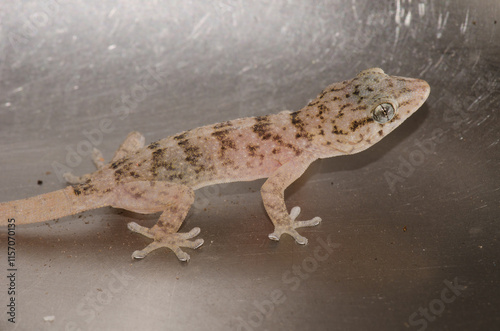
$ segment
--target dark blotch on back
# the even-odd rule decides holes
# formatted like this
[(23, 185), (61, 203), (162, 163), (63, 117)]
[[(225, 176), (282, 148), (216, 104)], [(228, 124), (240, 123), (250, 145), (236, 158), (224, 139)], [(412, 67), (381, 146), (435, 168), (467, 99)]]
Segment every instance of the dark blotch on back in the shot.
[[(272, 138), (278, 145), (283, 147), (288, 148), (294, 151), (295, 155), (298, 156), (302, 153), (302, 150), (299, 148), (290, 143), (286, 143), (283, 141), (283, 137), (277, 134), (275, 134)], [(279, 150), (280, 149), (276, 150), (279, 151)]]
[(269, 127), (271, 124), (269, 120), (269, 116), (265, 115), (267, 116), (259, 116), (254, 118), (256, 122), (257, 123), (252, 126), (252, 129), (261, 139), (266, 140), (270, 138), (271, 137), (271, 133)]
[(256, 156), (256, 151), (259, 147), (258, 145), (250, 144), (249, 143), (246, 147), (248, 151), (248, 154), (251, 156)]
[(220, 157), (224, 156), (224, 151), (230, 148), (231, 149), (236, 149), (236, 145), (233, 139), (232, 140), (229, 136), (230, 129), (224, 129), (222, 130), (216, 131), (211, 134), (214, 137), (219, 141), (220, 145)]
[(290, 114), (291, 123), (298, 131), (295, 136), (297, 138), (301, 138), (303, 137), (309, 139), (307, 140), (312, 140), (312, 135), (306, 131), (304, 127), (305, 123), (299, 118), (300, 111), (296, 111), (291, 113)]
[(85, 183), (76, 185), (73, 188), (75, 195), (79, 195), (83, 194), (84, 195), (88, 195), (97, 192), (97, 190), (93, 184), (92, 185), (91, 179), (88, 179)]
[(117, 169), (116, 171), (115, 169), (114, 175), (115, 179), (117, 182), (121, 180), (121, 179), (124, 175), (124, 171), (121, 169)]
[(184, 132), (184, 133), (179, 134), (175, 136), (174, 137), (175, 140), (184, 140), (186, 136), (186, 133), (188, 132)]
[(230, 121), (224, 121), (226, 122), (222, 122), (214, 125), (213, 128), (216, 129), (220, 129), (225, 127), (229, 127), (233, 125)]
[(323, 104), (319, 104), (321, 105), (318, 105), (318, 110), (317, 117), (322, 121), (324, 121), (325, 117), (325, 114), (329, 111), (328, 107)]
[(185, 138), (185, 133), (175, 137), (173, 138), (178, 140), (177, 144), (182, 148), (186, 156), (185, 159), (189, 164), (195, 166), (198, 164), (198, 160), (201, 156), (202, 155), (200, 151), (199, 147), (190, 144), (189, 140)]
[(185, 159), (189, 164), (193, 165), (197, 165), (199, 157), (203, 154), (200, 153), (200, 151), (199, 147), (188, 145), (184, 150), (186, 154), (186, 158)]
[(175, 170), (175, 169), (172, 163), (166, 161), (167, 148), (163, 148), (161, 149), (157, 149), (156, 151), (152, 152), (152, 156), (151, 171), (154, 175), (157, 175), (159, 169), (163, 168), (170, 171)]
[(162, 149), (158, 149), (153, 152), (152, 151), (153, 161), (158, 161), (165, 156), (166, 148), (160, 148)]
[(111, 164), (111, 168), (116, 169), (120, 166), (128, 161), (129, 159), (128, 157), (124, 157), (120, 159)]
[(150, 146), (149, 144), (147, 148), (149, 149), (153, 149), (151, 150), (158, 148), (159, 146), (159, 142), (154, 142), (150, 144)]

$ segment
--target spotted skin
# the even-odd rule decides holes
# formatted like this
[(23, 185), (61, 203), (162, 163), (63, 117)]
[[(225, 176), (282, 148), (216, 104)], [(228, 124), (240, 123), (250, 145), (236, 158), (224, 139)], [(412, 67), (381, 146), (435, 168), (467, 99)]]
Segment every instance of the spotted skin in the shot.
[[(221, 183), (268, 178), (261, 190), (264, 206), (275, 228), (268, 238), (279, 240), (282, 234), (291, 235), (299, 244), (306, 244), (308, 240), (297, 232), (297, 228), (320, 224), (320, 217), (305, 221), (295, 221), (301, 210), (296, 206), (288, 213), (284, 199), (284, 190), (307, 170), (309, 165), (317, 159), (360, 152), (381, 140), (417, 110), (429, 96), (430, 88), (426, 81), (386, 75), (379, 67), (360, 72), (355, 78), (330, 85), (300, 111), (283, 111), (277, 114), (237, 119), (189, 130), (144, 146), (144, 137), (133, 131), (120, 147), (109, 164), (103, 164), (101, 152), (95, 151), (94, 160), (99, 169), (95, 172), (81, 177), (66, 174), (67, 180), (73, 185), (61, 190), (27, 199), (0, 204), (0, 225), (7, 225), (7, 218), (16, 218), (17, 224), (41, 222), (104, 206), (111, 206), (145, 214), (162, 212), (157, 224), (150, 229), (134, 223), (128, 225), (129, 229), (153, 239), (152, 243), (142, 250), (133, 252), (133, 258), (142, 258), (155, 249), (166, 247), (171, 249), (182, 262), (190, 258), (180, 247), (196, 248), (203, 244), (203, 239), (191, 240), (200, 232), (199, 227), (185, 233), (177, 233), (194, 200), (194, 191), (206, 186)], [(386, 118), (387, 122), (381, 123), (379, 118)]]

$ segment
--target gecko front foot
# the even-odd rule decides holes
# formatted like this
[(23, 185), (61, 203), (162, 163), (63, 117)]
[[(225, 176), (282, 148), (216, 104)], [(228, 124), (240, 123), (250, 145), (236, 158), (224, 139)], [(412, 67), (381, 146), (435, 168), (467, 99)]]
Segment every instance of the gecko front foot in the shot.
[(179, 248), (184, 247), (195, 249), (199, 247), (204, 243), (204, 239), (197, 239), (193, 241), (189, 240), (197, 236), (200, 232), (200, 228), (196, 227), (186, 233), (167, 233), (160, 228), (155, 226), (151, 229), (141, 226), (134, 222), (128, 223), (128, 228), (132, 231), (139, 233), (149, 238), (154, 239), (154, 241), (143, 249), (133, 252), (132, 258), (137, 259), (141, 259), (154, 250), (164, 247), (171, 249), (180, 261), (189, 261), (190, 256)]
[(305, 237), (300, 235), (295, 229), (303, 227), (307, 227), (319, 225), (321, 221), (321, 217), (314, 217), (313, 219), (304, 221), (294, 221), (300, 213), (300, 207), (296, 206), (291, 209), (290, 215), (290, 223), (285, 225), (276, 225), (274, 232), (268, 235), (269, 238), (273, 240), (279, 241), (282, 234), (286, 233), (293, 237), (297, 243), (305, 245), (309, 242)]

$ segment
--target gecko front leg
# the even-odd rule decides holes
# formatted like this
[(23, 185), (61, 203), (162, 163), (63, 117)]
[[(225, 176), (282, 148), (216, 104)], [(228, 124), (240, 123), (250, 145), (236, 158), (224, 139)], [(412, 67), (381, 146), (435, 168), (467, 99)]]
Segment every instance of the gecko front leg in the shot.
[(288, 215), (284, 198), (284, 192), (287, 187), (303, 174), (308, 167), (316, 158), (314, 155), (304, 152), (298, 157), (286, 163), (276, 170), (267, 180), (261, 188), (261, 194), (265, 208), (275, 227), (274, 232), (268, 235), (270, 239), (278, 241), (283, 233), (291, 235), (299, 244), (307, 244), (307, 239), (299, 234), (296, 230), (298, 228), (318, 225), (321, 221), (321, 217), (314, 217), (313, 219), (305, 221), (294, 221), (300, 213), (300, 207), (294, 207)]
[(185, 247), (195, 249), (199, 247), (204, 243), (203, 239), (189, 240), (196, 236), (201, 232), (197, 226), (187, 233), (177, 233), (194, 200), (194, 193), (192, 189), (183, 185), (162, 182), (136, 181), (117, 185), (113, 190), (114, 196), (110, 202), (111, 207), (127, 209), (134, 212), (148, 214), (163, 211), (156, 225), (151, 228), (141, 226), (134, 222), (128, 223), (128, 228), (149, 238), (153, 239), (153, 242), (143, 249), (135, 251), (132, 255), (133, 258), (141, 259), (154, 250), (164, 247), (171, 249), (181, 261), (188, 261), (191, 257), (180, 248)]

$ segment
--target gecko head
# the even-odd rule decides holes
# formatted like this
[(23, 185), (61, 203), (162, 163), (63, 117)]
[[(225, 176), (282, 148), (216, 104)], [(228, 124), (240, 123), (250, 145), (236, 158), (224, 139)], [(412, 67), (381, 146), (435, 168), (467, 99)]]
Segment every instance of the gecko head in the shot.
[(381, 68), (372, 68), (361, 72), (354, 79), (330, 86), (326, 89), (320, 102), (330, 112), (329, 117), (332, 121), (333, 127), (333, 141), (337, 142), (341, 150), (347, 153), (354, 153), (364, 150), (379, 141), (397, 127), (416, 111), (426, 100), (430, 92), (430, 88), (427, 82), (419, 79), (407, 78), (387, 75)]

